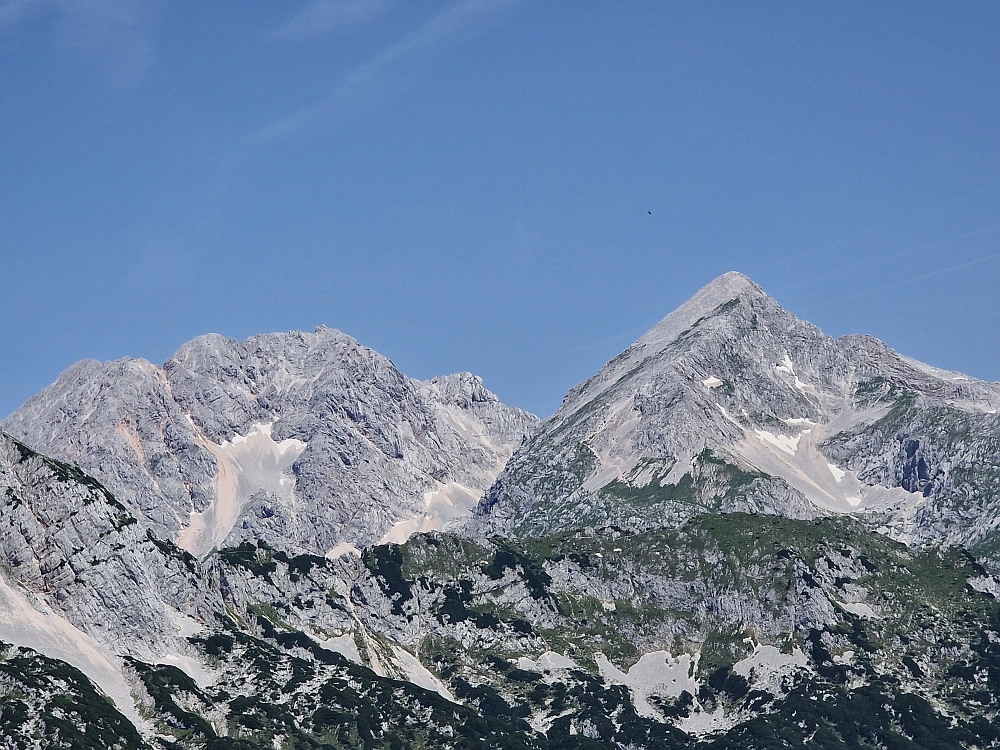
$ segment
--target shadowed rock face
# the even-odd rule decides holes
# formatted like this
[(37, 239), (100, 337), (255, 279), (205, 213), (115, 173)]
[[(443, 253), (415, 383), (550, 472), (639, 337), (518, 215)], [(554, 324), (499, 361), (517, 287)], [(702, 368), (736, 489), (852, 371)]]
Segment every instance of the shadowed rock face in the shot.
[[(187, 343), (161, 368), (141, 360), (125, 359), (108, 363), (80, 362), (2, 423), (5, 430), (31, 446), (79, 466), (100, 480), (150, 528), (199, 555), (250, 538), (263, 538), (283, 549), (322, 554), (340, 544), (366, 545), (379, 540), (397, 524), (426, 530), (465, 515), (537, 422), (531, 414), (505, 406), (468, 372), (422, 382), (407, 378), (387, 359), (338, 331), (319, 327), (314, 333), (270, 334), (239, 342), (210, 334)], [(439, 518), (434, 492), (464, 499), (465, 507)]]
[(569, 391), (562, 405), (506, 467), (477, 510), (480, 528), (492, 533), (527, 535), (563, 528), (615, 524), (628, 529), (675, 525), (700, 512), (752, 511), (804, 519), (827, 512), (860, 514), (897, 538), (910, 542), (946, 541), (977, 545), (987, 553), (1000, 511), (997, 499), (1000, 387), (922, 364), (897, 354), (870, 336), (849, 336), (836, 340), (787, 312), (744, 275), (730, 272), (712, 282), (592, 377)]

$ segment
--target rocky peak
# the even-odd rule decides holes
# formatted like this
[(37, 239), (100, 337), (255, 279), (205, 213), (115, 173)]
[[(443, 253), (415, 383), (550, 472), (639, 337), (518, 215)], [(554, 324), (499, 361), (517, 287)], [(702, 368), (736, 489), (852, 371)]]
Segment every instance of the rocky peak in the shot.
[[(715, 280), (582, 384), (570, 390), (561, 408), (544, 423), (531, 443), (515, 456), (481, 503), (478, 515), (490, 533), (530, 533), (581, 524), (638, 527), (678, 524), (695, 513), (743, 509), (804, 518), (817, 513), (848, 513), (864, 516), (897, 539), (988, 544), (980, 509), (996, 505), (985, 465), (997, 464), (992, 442), (999, 432), (1000, 387), (905, 358), (871, 336), (850, 336), (835, 340), (787, 311), (742, 274), (730, 273)], [(964, 516), (970, 497), (977, 510)]]
[(445, 402), (467, 409), (475, 403), (499, 403), (498, 397), (486, 389), (481, 378), (468, 372), (461, 372), (450, 375), (436, 377), (424, 382), (427, 386), (437, 391)]
[(160, 368), (138, 359), (102, 364), (90, 361), (76, 365), (3, 423), (10, 433), (58, 458), (75, 463), (101, 480), (153, 530), (202, 556), (221, 544), (259, 537), (278, 548), (320, 554), (343, 545), (366, 545), (416, 518), (417, 528), (444, 522), (429, 509), (430, 496), (443, 486), (462, 498), (457, 506), (465, 513), (538, 421), (531, 414), (505, 406), (474, 376), (464, 373), (423, 383), (406, 377), (391, 361), (338, 330), (321, 327), (315, 331), (265, 334), (240, 342), (213, 333), (188, 342)]
[(695, 325), (698, 321), (717, 314), (735, 311), (737, 302), (742, 302), (750, 308), (780, 310), (778, 304), (765, 293), (763, 289), (743, 274), (733, 271), (722, 275), (703, 287), (676, 310), (670, 313), (649, 331), (640, 338), (637, 344), (649, 349), (660, 348), (676, 339), (681, 333)]

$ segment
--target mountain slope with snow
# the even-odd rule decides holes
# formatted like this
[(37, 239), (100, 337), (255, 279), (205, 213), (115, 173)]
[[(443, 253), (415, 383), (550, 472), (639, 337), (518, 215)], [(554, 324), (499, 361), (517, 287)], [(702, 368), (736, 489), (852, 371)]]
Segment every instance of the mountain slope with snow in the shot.
[(213, 334), (190, 341), (160, 368), (142, 360), (78, 363), (2, 423), (3, 430), (46, 453), (78, 466), (99, 479), (154, 532), (199, 556), (246, 539), (264, 538), (283, 548), (317, 554), (374, 543), (385, 537), (399, 541), (412, 531), (444, 528), (467, 516), (514, 450), (538, 422), (532, 415), (504, 405), (468, 372), (423, 382), (407, 378), (387, 359), (337, 331), (320, 327), (313, 333), (270, 334), (239, 343)]
[(336, 331), (268, 335), (237, 343), (214, 335), (193, 340), (161, 368), (136, 360), (79, 363), (4, 423), (57, 454), (53, 459), (0, 431), (0, 749), (41, 750), (56, 746), (179, 749), (281, 747), (573, 750), (712, 750), (730, 747), (980, 749), (1000, 746), (1000, 580), (979, 562), (996, 565), (1000, 486), (997, 386), (917, 363), (864, 336), (832, 339), (784, 310), (746, 277), (727, 273), (566, 396), (563, 407), (540, 427), (531, 416), (501, 404), (475, 376), (463, 373), (422, 382), (405, 378), (388, 360)]
[(513, 458), (477, 509), (481, 526), (486, 532), (526, 535), (570, 527), (613, 524), (628, 528), (675, 525), (698, 513), (744, 510), (804, 518), (826, 513), (855, 513), (903, 541), (963, 543), (989, 552), (1000, 514), (997, 486), (1000, 386), (924, 365), (895, 353), (871, 337), (849, 336), (836, 340), (790, 314), (742, 274), (729, 273), (712, 282), (588, 380), (571, 390), (560, 408)]

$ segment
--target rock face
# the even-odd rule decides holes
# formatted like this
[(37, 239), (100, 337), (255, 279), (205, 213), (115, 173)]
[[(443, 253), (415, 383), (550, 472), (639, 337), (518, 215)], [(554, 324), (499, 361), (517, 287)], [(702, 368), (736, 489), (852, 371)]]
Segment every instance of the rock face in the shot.
[(400, 541), (414, 531), (441, 528), (464, 516), (538, 421), (530, 414), (505, 406), (474, 376), (464, 373), (422, 382), (407, 378), (387, 359), (337, 331), (320, 327), (313, 333), (271, 334), (239, 342), (211, 334), (189, 342), (160, 368), (142, 360), (78, 363), (2, 423), (3, 430), (44, 452), (78, 466), (100, 480), (155, 533), (198, 555), (251, 538), (264, 538), (285, 549), (315, 553), (370, 544), (386, 536)]
[(221, 609), (221, 598), (199, 584), (194, 558), (155, 537), (99, 483), (70, 466), (40, 455), (0, 432), (0, 585), (0, 640), (66, 661), (100, 686), (133, 721), (137, 718), (120, 657), (131, 657), (154, 663), (161, 660), (193, 660), (194, 651), (185, 638)]
[(79, 363), (4, 423), (55, 459), (0, 431), (0, 749), (41, 750), (56, 746), (194, 750), (259, 747), (577, 750), (711, 750), (731, 747), (1000, 748), (1000, 580), (958, 543), (971, 545), (988, 563), (998, 547), (998, 386), (921, 365), (864, 336), (831, 339), (785, 311), (745, 277), (727, 273), (568, 395), (560, 411), (538, 428), (532, 416), (500, 404), (477, 377), (464, 373), (422, 382), (405, 378), (389, 361), (335, 330), (261, 336), (242, 343), (208, 335), (187, 344), (161, 368), (136, 360)]
[(962, 543), (993, 556), (1000, 502), (997, 494), (1000, 386), (910, 361), (869, 336), (849, 336), (836, 340), (786, 311), (745, 276), (731, 272), (709, 284), (591, 378), (570, 391), (559, 409), (512, 459), (477, 509), (480, 528), (489, 533), (528, 535), (588, 525), (639, 529), (678, 524), (698, 513), (744, 511), (807, 518), (826, 513), (857, 513), (902, 541)]

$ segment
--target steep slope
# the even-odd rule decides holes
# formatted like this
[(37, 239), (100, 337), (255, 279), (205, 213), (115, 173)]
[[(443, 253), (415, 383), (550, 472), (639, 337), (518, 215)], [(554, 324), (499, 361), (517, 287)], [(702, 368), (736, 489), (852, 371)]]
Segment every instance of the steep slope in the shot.
[(175, 541), (199, 558), (216, 548), (260, 537), (287, 549), (322, 554), (370, 544), (384, 537), (400, 540), (413, 531), (441, 528), (466, 515), (537, 421), (532, 415), (504, 405), (467, 372), (423, 383), (406, 378), (390, 361), (340, 332), (320, 327), (313, 333), (271, 334), (237, 342), (213, 334), (190, 341), (160, 368), (141, 360), (78, 363), (2, 423), (9, 434), (98, 478), (158, 536)]
[(108, 750), (149, 750), (149, 746), (132, 723), (120, 712), (115, 709), (83, 673), (63, 661), (50, 658), (29, 649), (15, 647), (0, 642), (0, 747), (4, 750), (39, 750), (58, 747), (81, 748), (100, 748)]
[(1000, 387), (908, 360), (870, 337), (850, 336), (835, 340), (784, 310), (748, 278), (732, 272), (713, 281), (590, 379), (569, 391), (561, 407), (512, 459), (477, 509), (480, 529), (488, 533), (531, 535), (558, 529), (612, 523), (628, 529), (675, 525), (698, 513), (745, 510), (805, 519), (827, 512), (860, 514), (903, 541), (965, 543), (992, 555), (993, 531), (1000, 520), (1000, 497), (997, 493)]
[[(212, 554), (205, 564), (144, 528), (106, 488), (77, 469), (41, 455), (0, 432), (0, 700), (0, 747), (45, 750), (49, 748), (255, 747), (261, 739), (337, 747), (424, 746), (448, 748), (537, 747), (529, 730), (481, 714), (439, 694), (434, 677), (412, 656), (376, 631), (369, 631), (388, 651), (365, 653), (375, 672), (336, 653), (347, 641), (322, 637), (359, 623), (344, 595), (350, 589), (358, 557), (348, 554), (340, 561), (314, 556), (294, 558), (272, 551), (277, 560), (287, 561), (290, 583), (306, 577), (313, 566), (327, 568), (329, 591), (320, 593), (300, 585), (303, 594), (318, 596), (325, 604), (305, 626), (316, 639), (287, 625), (276, 613), (303, 604), (288, 588), (266, 603), (253, 597), (252, 575), (278, 567), (239, 548)], [(253, 745), (241, 744), (241, 736), (253, 738)]]
[[(1000, 583), (961, 550), (911, 550), (849, 519), (797, 520), (727, 513), (694, 520), (677, 530), (630, 533), (614, 529), (564, 533), (522, 542), (472, 543), (447, 534), (416, 535), (403, 544), (368, 549), (362, 558), (293, 557), (249, 542), (212, 559), (231, 614), (212, 634), (192, 639), (212, 661), (215, 682), (200, 689), (166, 667), (143, 669), (143, 680), (156, 687), (161, 716), (185, 711), (184, 726), (158, 725), (187, 747), (215, 734), (251, 739), (265, 746), (320, 735), (334, 747), (388, 747), (388, 731), (407, 732), (403, 746), (451, 747), (624, 748), (652, 750), (716, 747), (982, 748), (1000, 745), (997, 716), (1000, 705)], [(368, 671), (383, 672), (392, 663), (414, 687)]]
[(68, 746), (210, 748), (294, 747), (377, 748), (401, 747), (648, 750), (738, 747), (979, 748), (999, 746), (1000, 584), (962, 550), (910, 549), (850, 518), (792, 520), (773, 515), (707, 514), (670, 529), (635, 532), (614, 528), (570, 531), (522, 540), (471, 541), (448, 533), (415, 534), (403, 546), (388, 544), (337, 557), (290, 554), (259, 541), (221, 550), (199, 560), (151, 534), (99, 482), (1, 435), (3, 512), (0, 516), (0, 643), (0, 683), (1, 747), (48, 748), (61, 741)]
[[(832, 339), (783, 310), (746, 277), (730, 273), (711, 284), (571, 394), (531, 439), (533, 417), (501, 405), (474, 375), (460, 374), (423, 382), (406, 379), (391, 363), (336, 331), (261, 336), (242, 343), (211, 336), (191, 341), (161, 368), (139, 361), (78, 364), (8, 422), (102, 471), (104, 481), (0, 434), (0, 748), (65, 745), (131, 748), (510, 748), (544, 750), (700, 750), (731, 747), (977, 749), (1000, 746), (1000, 581), (957, 543), (992, 553), (998, 514), (996, 386), (919, 364), (864, 336)], [(464, 528), (463, 519), (510, 452), (522, 444)]]
[(101, 688), (127, 717), (138, 720), (121, 657), (128, 656), (148, 661), (191, 661), (194, 651), (185, 638), (202, 627), (199, 622), (221, 608), (221, 601), (199, 587), (193, 560), (145, 529), (102, 485), (69, 466), (40, 455), (0, 431), (0, 641), (35, 650), (73, 665)]

